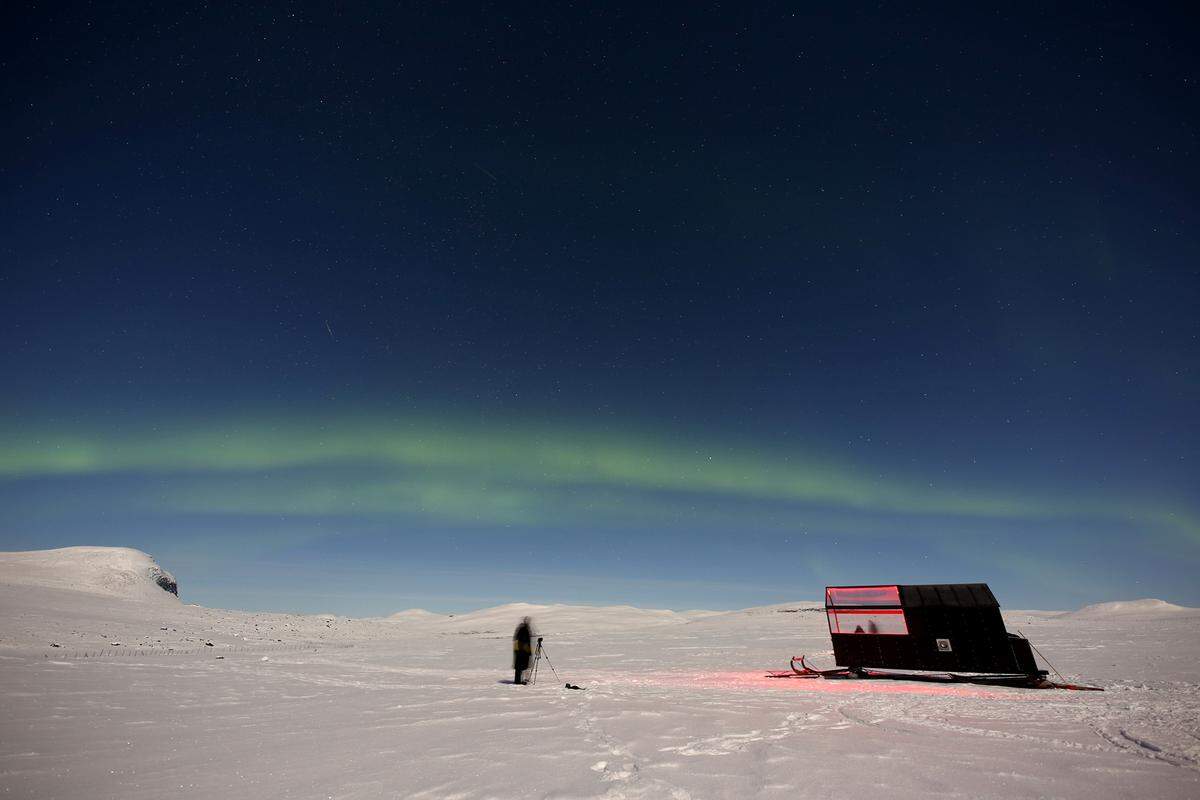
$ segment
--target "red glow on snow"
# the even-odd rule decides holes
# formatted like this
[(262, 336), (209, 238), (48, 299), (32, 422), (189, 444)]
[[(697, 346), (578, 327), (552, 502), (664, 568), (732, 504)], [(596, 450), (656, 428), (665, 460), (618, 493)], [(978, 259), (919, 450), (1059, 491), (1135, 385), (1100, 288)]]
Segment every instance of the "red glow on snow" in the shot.
[(738, 690), (743, 689), (793, 691), (815, 694), (884, 694), (1011, 699), (1023, 697), (1018, 691), (997, 691), (992, 689), (959, 684), (943, 684), (884, 679), (872, 680), (769, 677), (761, 671), (720, 671), (718, 672), (660, 673), (643, 676), (643, 682), (666, 685)]
[(900, 606), (898, 586), (891, 586), (843, 587), (827, 587), (826, 594), (826, 606)]

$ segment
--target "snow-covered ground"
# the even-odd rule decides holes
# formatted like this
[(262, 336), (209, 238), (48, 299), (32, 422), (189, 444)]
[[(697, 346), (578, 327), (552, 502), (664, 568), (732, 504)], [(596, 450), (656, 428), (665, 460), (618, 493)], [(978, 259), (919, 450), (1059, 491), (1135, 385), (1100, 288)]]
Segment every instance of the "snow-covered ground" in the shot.
[[(228, 611), (185, 605), (153, 584), (154, 563), (138, 551), (89, 549), (0, 558), (0, 795), (25, 798), (377, 798), (727, 798), (1200, 797), (1200, 611), (1149, 601), (1094, 606), (1075, 612), (1007, 612), (1008, 626), (1023, 631), (1068, 678), (1101, 685), (1106, 692), (1043, 691), (925, 683), (777, 680), (763, 676), (802, 652), (830, 664), (827, 628), (815, 602), (720, 613), (611, 608), (510, 606), (451, 617), (414, 611), (379, 620)], [(511, 630), (524, 614), (532, 615), (560, 680), (543, 663), (535, 686), (511, 685)]]

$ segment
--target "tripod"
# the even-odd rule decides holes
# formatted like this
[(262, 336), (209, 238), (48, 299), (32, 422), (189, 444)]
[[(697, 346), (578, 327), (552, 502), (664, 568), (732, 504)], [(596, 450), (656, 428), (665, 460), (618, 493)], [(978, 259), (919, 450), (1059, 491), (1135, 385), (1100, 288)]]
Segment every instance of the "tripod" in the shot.
[(556, 680), (561, 680), (553, 666), (543, 645), (543, 638), (538, 636), (536, 650), (535, 650), (533, 663), (531, 671), (531, 676), (528, 683), (532, 685), (536, 682), (538, 669), (540, 661), (544, 656), (554, 675)]

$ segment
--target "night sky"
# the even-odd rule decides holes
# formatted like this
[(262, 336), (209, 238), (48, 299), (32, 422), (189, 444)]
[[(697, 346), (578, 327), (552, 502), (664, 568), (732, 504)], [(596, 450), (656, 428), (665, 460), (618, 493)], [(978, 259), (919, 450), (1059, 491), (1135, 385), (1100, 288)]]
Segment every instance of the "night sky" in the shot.
[(178, 577), (184, 600), (227, 607), (377, 615), (415, 606), (450, 612), (514, 601), (732, 608), (818, 597), (824, 584), (988, 581), (1005, 607), (1057, 607), (1149, 596), (1200, 606), (1200, 147), (1200, 28), (1185, 11), (1116, 3), (1015, 7), (825, 4), (644, 10), (594, 4), (363, 4), (12, 4), (0, 13), (0, 550), (107, 544), (143, 548)]

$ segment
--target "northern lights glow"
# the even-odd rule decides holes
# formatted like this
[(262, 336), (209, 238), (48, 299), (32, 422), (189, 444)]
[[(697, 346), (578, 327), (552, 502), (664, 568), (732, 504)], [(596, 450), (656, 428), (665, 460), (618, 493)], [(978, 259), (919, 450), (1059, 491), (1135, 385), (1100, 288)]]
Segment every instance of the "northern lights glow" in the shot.
[[(983, 492), (930, 487), (927, 481), (869, 476), (869, 471), (803, 454), (785, 459), (745, 447), (692, 440), (687, 446), (663, 436), (615, 434), (548, 425), (504, 424), (497, 430), (427, 416), (413, 419), (295, 420), (286, 423), (238, 421), (175, 429), (163, 426), (113, 435), (7, 434), (0, 462), (0, 475), (9, 479), (139, 473), (169, 476), (171, 485), (158, 493), (156, 502), (169, 509), (197, 513), (313, 515), (418, 513), (436, 519), (510, 524), (559, 523), (581, 512), (612, 520), (645, 520), (680, 514), (690, 498), (706, 498), (711, 516), (722, 517), (720, 499), (756, 501), (769, 510), (808, 508), (971, 519), (1106, 519), (1199, 544), (1200, 527), (1189, 513), (1110, 498), (1047, 498), (1029, 490)], [(754, 515), (758, 512), (740, 505), (735, 513)]]

